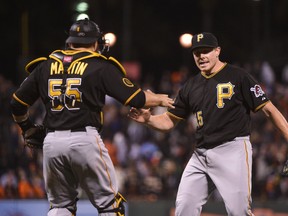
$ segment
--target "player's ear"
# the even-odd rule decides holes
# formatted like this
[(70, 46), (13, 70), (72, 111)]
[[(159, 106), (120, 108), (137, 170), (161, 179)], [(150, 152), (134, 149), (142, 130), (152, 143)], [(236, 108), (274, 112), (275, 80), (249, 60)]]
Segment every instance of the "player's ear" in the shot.
[(217, 54), (216, 55), (218, 58), (221, 52), (221, 47), (216, 47), (215, 50)]

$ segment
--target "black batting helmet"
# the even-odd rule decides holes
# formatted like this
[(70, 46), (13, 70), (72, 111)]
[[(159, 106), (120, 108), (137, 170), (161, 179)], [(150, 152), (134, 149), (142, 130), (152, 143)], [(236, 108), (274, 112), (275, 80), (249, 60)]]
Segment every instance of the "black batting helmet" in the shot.
[(102, 34), (97, 24), (94, 22), (86, 18), (85, 19), (79, 20), (74, 23), (71, 27), (69, 31), (69, 36), (66, 41), (66, 43), (85, 44), (95, 43), (100, 38), (102, 38)]

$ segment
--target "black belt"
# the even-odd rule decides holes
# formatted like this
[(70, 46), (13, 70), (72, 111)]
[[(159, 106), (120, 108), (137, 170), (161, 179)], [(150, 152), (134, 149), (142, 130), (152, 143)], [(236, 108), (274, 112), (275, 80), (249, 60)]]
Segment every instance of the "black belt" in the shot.
[[(71, 129), (67, 129), (70, 130), (72, 132), (86, 132), (86, 127), (81, 127), (79, 128)], [(47, 133), (51, 132), (60, 131), (65, 131), (62, 129), (47, 129)]]

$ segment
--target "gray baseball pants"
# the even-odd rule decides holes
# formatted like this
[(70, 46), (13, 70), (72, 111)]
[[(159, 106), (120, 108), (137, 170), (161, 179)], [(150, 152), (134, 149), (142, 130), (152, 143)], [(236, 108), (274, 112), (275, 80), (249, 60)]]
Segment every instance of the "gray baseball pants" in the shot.
[(251, 211), (251, 204), (252, 200), (251, 195), (251, 179), (252, 157), (252, 147), (248, 137), (238, 137), (233, 140), (216, 147), (209, 149), (205, 149), (197, 148), (193, 154), (183, 172), (176, 199), (176, 216), (200, 216), (202, 207), (207, 201), (211, 193), (217, 188), (225, 204), (226, 210), (229, 216), (244, 216), (253, 215)]
[[(104, 207), (113, 200), (118, 191), (114, 167), (107, 150), (96, 128), (92, 127), (86, 127), (86, 131), (72, 132), (70, 130), (50, 132), (47, 135), (44, 142), (43, 153), (43, 168), (45, 184), (48, 199), (52, 208), (48, 213), (48, 216), (69, 216), (74, 215), (68, 210), (76, 211), (78, 188), (81, 187), (88, 197), (90, 201), (95, 208)], [(115, 216), (115, 213), (98, 214), (104, 216)], [(114, 208), (111, 206), (106, 209)]]

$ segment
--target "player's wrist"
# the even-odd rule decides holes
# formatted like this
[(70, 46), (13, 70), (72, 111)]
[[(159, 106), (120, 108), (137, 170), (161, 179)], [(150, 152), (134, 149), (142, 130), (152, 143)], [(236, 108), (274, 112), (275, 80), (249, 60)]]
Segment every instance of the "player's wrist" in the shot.
[(21, 122), (17, 122), (17, 123), (23, 132), (27, 131), (28, 130), (33, 127), (34, 127), (34, 125), (30, 119), (31, 118), (27, 118), (27, 119)]
[(152, 114), (151, 116), (151, 112), (149, 109), (149, 113), (147, 113), (144, 119), (146, 125), (149, 125), (147, 126), (151, 125), (152, 121), (151, 120)]

